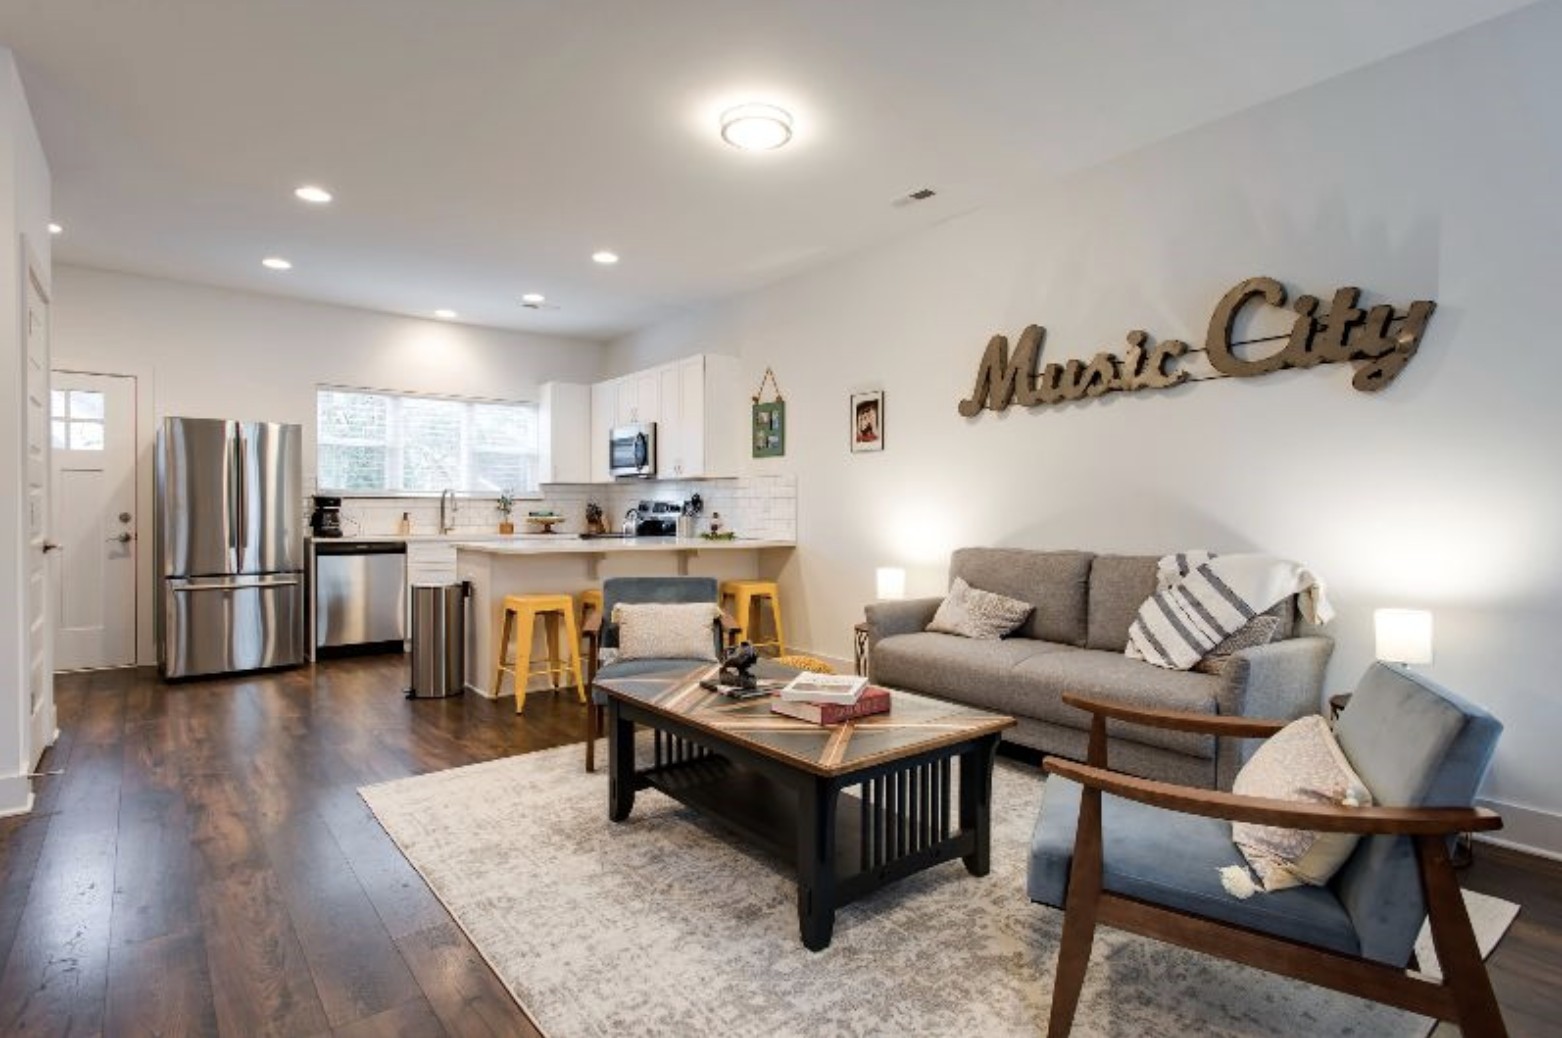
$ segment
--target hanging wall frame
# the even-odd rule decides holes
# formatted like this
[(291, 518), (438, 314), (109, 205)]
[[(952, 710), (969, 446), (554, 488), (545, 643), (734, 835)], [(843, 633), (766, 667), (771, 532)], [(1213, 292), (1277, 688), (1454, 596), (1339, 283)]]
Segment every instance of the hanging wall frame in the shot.
[[(758, 391), (752, 398), (751, 448), (753, 458), (782, 457), (785, 453), (785, 402), (772, 370), (767, 366)], [(773, 400), (767, 402), (763, 400), (767, 382), (775, 394)]]

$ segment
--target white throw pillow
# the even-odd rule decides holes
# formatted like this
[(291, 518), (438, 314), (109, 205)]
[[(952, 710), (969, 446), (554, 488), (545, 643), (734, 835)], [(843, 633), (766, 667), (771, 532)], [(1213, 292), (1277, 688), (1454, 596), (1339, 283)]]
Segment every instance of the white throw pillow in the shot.
[[(1345, 757), (1325, 719), (1317, 714), (1295, 720), (1264, 742), (1238, 773), (1232, 790), (1236, 794), (1306, 803), (1363, 807), (1372, 805), (1372, 795)], [(1360, 836), (1352, 833), (1324, 833), (1237, 822), (1232, 824), (1233, 838), (1266, 890), (1271, 891), (1304, 884), (1324, 885), (1349, 857)]]
[(721, 613), (715, 603), (619, 603), (614, 606), (612, 620), (618, 627), (618, 660), (643, 659), (664, 659), (715, 660), (713, 625)]
[(1031, 604), (991, 592), (973, 588), (962, 578), (956, 577), (949, 592), (926, 629), (932, 632), (948, 633), (975, 639), (998, 640), (1011, 632), (1024, 622), (1034, 608)]

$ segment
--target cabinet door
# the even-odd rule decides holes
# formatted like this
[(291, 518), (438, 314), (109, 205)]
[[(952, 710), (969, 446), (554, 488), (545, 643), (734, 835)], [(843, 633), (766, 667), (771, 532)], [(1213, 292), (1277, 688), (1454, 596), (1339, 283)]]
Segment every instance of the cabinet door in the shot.
[(635, 385), (636, 409), (637, 416), (634, 420), (641, 423), (651, 423), (659, 421), (659, 376), (656, 368), (631, 375)]
[(686, 451), (683, 438), (684, 423), (680, 398), (679, 365), (673, 364), (657, 369), (658, 476), (662, 478), (678, 478), (688, 475)]
[(540, 483), (582, 483), (590, 480), (591, 447), (594, 443), (590, 392), (585, 385), (555, 382), (541, 385), (539, 408), (539, 423)]
[(680, 410), (678, 454), (681, 460), (681, 475), (693, 477), (706, 475), (706, 458), (705, 445), (707, 420), (705, 402), (705, 368), (703, 358), (696, 356), (680, 361), (675, 367), (675, 372)]
[(634, 376), (628, 376), (612, 381), (615, 395), (615, 425), (625, 425), (640, 421), (638, 399), (638, 382)]
[(609, 459), (609, 441), (611, 428), (617, 423), (617, 384), (612, 381), (594, 383), (591, 389), (591, 441), (589, 445), (589, 469), (592, 482), (604, 483), (611, 482)]

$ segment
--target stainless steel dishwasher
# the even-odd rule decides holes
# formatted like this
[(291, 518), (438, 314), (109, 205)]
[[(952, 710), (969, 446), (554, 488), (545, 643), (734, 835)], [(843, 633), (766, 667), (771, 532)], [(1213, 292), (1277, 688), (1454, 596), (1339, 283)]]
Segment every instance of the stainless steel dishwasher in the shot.
[(315, 540), (313, 554), (314, 643), (318, 655), (351, 650), (402, 651), (406, 632), (406, 549), (403, 541), (331, 541)]

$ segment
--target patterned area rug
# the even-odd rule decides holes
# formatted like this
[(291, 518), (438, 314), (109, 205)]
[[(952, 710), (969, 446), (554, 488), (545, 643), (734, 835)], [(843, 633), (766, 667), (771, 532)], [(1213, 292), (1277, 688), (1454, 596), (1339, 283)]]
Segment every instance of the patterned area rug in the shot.
[[(830, 948), (811, 954), (799, 942), (793, 883), (783, 871), (721, 829), (654, 791), (641, 792), (628, 823), (606, 820), (607, 776), (583, 772), (582, 747), (570, 746), (367, 787), (360, 791), (379, 820), (527, 1011), (550, 1038), (644, 1034), (692, 1036), (1032, 1036), (1044, 1031), (1063, 913), (1028, 902), (1025, 893), (1026, 851), (1043, 790), (1039, 772), (1000, 759), (994, 781), (992, 873), (977, 880), (957, 861), (926, 871), (840, 911)], [(1083, 1037), (1151, 1034), (1421, 1036), (1430, 1030), (1426, 1019), (1104, 928), (1098, 932), (1074, 1033)], [(1493, 946), (1512, 917), (1499, 909), (1499, 928), (1476, 913), (1484, 950)]]

